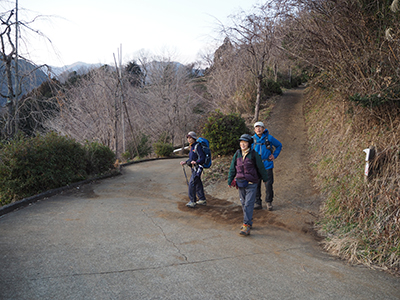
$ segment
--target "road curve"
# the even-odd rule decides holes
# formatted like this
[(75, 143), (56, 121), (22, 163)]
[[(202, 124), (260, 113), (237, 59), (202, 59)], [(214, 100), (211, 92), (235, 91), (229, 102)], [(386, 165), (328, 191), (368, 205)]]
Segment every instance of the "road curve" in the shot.
[[(400, 299), (400, 278), (361, 266), (351, 266), (323, 252), (314, 237), (309, 234), (310, 224), (315, 218), (317, 197), (308, 189), (300, 190), (305, 186), (301, 180), (304, 169), (298, 162), (302, 157), (293, 151), (300, 135), (296, 132), (290, 137), (290, 128), (283, 127), (291, 117), (284, 122), (271, 118), (270, 127), (284, 141), (284, 148), (276, 167), (276, 211), (255, 211), (253, 232), (247, 237), (238, 236), (242, 213), (236, 197), (237, 191), (228, 188), (226, 184), (208, 188), (208, 206), (191, 209), (184, 206), (188, 200), (186, 183), (182, 168), (177, 159), (144, 162), (127, 166), (122, 169), (123, 175), (87, 184), (34, 203), (27, 207), (0, 216), (0, 299), (218, 299), (384, 299)], [(296, 107), (295, 93), (290, 92), (289, 105), (285, 102), (276, 108)], [(297, 114), (300, 107), (291, 113), (285, 112), (288, 117)]]
[(211, 198), (208, 207), (197, 207), (197, 211), (204, 210), (205, 216), (197, 215), (183, 205), (187, 201), (186, 183), (178, 160), (161, 160), (127, 166), (123, 170), (123, 175), (86, 185), (74, 190), (42, 200), (20, 210), (9, 213), (0, 218), (0, 299), (364, 299), (400, 299), (400, 280), (385, 273), (361, 267), (353, 267), (324, 253), (311, 236), (273, 226), (256, 226), (249, 237), (238, 236), (239, 223), (234, 222), (214, 222), (209, 217), (214, 206), (217, 211), (230, 210), (240, 215), (240, 207), (221, 199)]

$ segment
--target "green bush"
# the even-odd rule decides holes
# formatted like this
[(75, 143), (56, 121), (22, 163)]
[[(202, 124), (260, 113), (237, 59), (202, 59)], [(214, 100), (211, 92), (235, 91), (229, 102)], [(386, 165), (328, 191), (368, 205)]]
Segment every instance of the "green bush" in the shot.
[(169, 156), (173, 153), (174, 148), (172, 144), (170, 142), (170, 138), (167, 133), (163, 133), (157, 142), (153, 144), (153, 147), (156, 155), (160, 157), (164, 157)]
[(90, 175), (91, 174), (101, 174), (110, 171), (113, 167), (116, 158), (114, 152), (106, 146), (103, 145), (97, 142), (91, 142), (91, 144), (87, 140), (84, 146), (85, 151), (86, 169), (86, 173)]
[(107, 147), (94, 143), (88, 143), (84, 146), (72, 139), (66, 137), (60, 136), (55, 133), (50, 133), (44, 136), (38, 136), (31, 138), (19, 137), (1, 146), (0, 159), (0, 205), (4, 205), (9, 203), (14, 200), (18, 200), (52, 189), (68, 185), (68, 184), (86, 179), (89, 173), (102, 173), (110, 169), (112, 166), (114, 154)]
[(293, 75), (290, 79), (290, 80), (285, 76), (284, 76), (281, 74), (279, 74), (278, 78), (278, 82), (280, 86), (285, 88), (288, 89), (295, 88), (302, 84), (303, 82), (307, 82), (308, 81), (308, 77), (307, 73), (303, 72), (299, 75)]
[(234, 153), (239, 147), (239, 142), (238, 140), (241, 135), (246, 133), (250, 133), (249, 129), (246, 126), (245, 121), (239, 114), (233, 113), (225, 115), (218, 110), (210, 115), (205, 124), (202, 133), (203, 136), (209, 140), (210, 144), (210, 148), (213, 155), (230, 155)]
[(61, 137), (54, 133), (50, 133), (45, 136), (39, 136), (32, 138), (18, 138), (3, 147), (0, 156), (1, 161), (0, 166), (0, 179), (1, 183), (0, 190), (1, 204), (6, 204), (14, 200), (18, 200), (44, 191), (62, 186), (84, 179), (86, 175), (85, 167), (84, 150), (79, 143), (65, 137)]
[(125, 159), (129, 159), (132, 158), (137, 157), (141, 158), (149, 155), (152, 151), (152, 147), (150, 143), (149, 138), (148, 136), (142, 133), (138, 136), (140, 136), (138, 145), (136, 147), (135, 145), (137, 142), (133, 140), (129, 142), (127, 146), (127, 150), (123, 155)]
[(132, 158), (131, 154), (128, 150), (124, 152), (121, 154), (122, 159), (125, 161), (127, 161)]
[(174, 148), (173, 147), (170, 143), (158, 142), (157, 142), (153, 145), (154, 149), (154, 150), (157, 156), (162, 157), (170, 156), (173, 152)]

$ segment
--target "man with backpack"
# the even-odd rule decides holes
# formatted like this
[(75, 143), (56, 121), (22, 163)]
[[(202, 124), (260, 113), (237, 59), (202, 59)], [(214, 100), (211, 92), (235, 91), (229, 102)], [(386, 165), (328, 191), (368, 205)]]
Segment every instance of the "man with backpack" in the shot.
[[(187, 161), (181, 161), (180, 163), (182, 166), (186, 164), (191, 167), (192, 174), (188, 183), (188, 192), (190, 201), (186, 205), (187, 207), (194, 208), (197, 204), (202, 205), (206, 205), (206, 200), (203, 185), (201, 179), (201, 174), (203, 170), (203, 165), (205, 162), (205, 155), (202, 147), (197, 141), (197, 136), (195, 132), (191, 131), (187, 134), (187, 139), (190, 145), (189, 158)], [(198, 197), (198, 201), (196, 201), (196, 193)]]
[[(253, 136), (254, 141), (253, 148), (261, 157), (268, 174), (268, 180), (265, 184), (265, 188), (266, 192), (265, 200), (267, 205), (267, 209), (271, 211), (273, 210), (272, 201), (273, 203), (273, 186), (274, 180), (273, 175), (274, 161), (279, 155), (282, 149), (282, 145), (281, 142), (274, 138), (265, 127), (263, 122), (256, 122), (254, 125), (254, 129), (255, 133)], [(257, 191), (255, 204), (254, 209), (262, 209), (261, 190), (261, 181), (259, 181)]]

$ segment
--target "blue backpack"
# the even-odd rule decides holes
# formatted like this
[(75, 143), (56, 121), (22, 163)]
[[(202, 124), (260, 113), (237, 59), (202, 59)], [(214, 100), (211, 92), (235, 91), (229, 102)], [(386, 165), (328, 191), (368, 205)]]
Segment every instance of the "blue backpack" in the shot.
[(197, 146), (200, 144), (205, 155), (205, 161), (203, 165), (203, 168), (210, 168), (211, 164), (212, 166), (211, 151), (209, 147), (209, 141), (206, 139), (202, 137), (199, 137), (197, 140), (198, 144), (195, 147), (196, 155), (197, 153)]

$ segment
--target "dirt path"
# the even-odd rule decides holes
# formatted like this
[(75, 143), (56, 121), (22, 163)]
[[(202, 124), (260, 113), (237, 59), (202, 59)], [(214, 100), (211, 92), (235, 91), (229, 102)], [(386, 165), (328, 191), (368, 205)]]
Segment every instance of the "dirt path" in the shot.
[[(312, 228), (317, 216), (320, 204), (319, 195), (313, 186), (307, 153), (307, 136), (303, 113), (303, 88), (286, 91), (277, 101), (269, 120), (262, 120), (272, 135), (283, 143), (283, 149), (275, 164), (274, 175), (275, 179), (274, 188), (275, 195), (274, 202), (274, 211), (270, 212), (264, 209), (260, 211), (255, 211), (254, 218), (254, 226), (260, 229), (268, 227), (276, 227), (286, 230), (314, 234)], [(210, 218), (220, 223), (240, 224), (242, 216), (237, 190), (228, 188), (226, 181), (205, 188), (209, 199), (207, 208), (195, 209), (192, 213)], [(188, 210), (183, 202), (179, 209)], [(205, 171), (212, 173), (212, 169)]]

